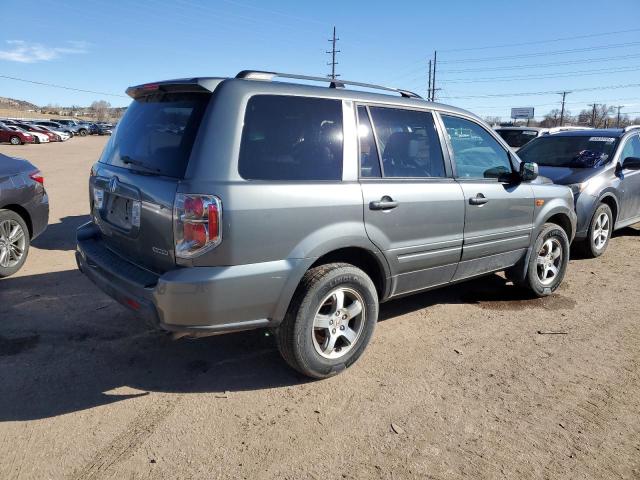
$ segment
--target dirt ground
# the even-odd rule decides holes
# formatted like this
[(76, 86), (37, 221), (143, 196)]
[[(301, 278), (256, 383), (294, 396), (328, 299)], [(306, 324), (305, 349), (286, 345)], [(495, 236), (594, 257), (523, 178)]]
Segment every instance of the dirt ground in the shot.
[(175, 342), (162, 333), (149, 331), (130, 313), (102, 293), (76, 270), (74, 255), (74, 229), (88, 218), (87, 175), (106, 138), (75, 138), (63, 144), (0, 147), (0, 152), (27, 158), (43, 170), (51, 204), (50, 227), (34, 244), (25, 268), (14, 277), (0, 281), (0, 479), (170, 478), (455, 479), (571, 479), (640, 478), (640, 230), (630, 228), (617, 233), (605, 255), (597, 260), (573, 259), (560, 292), (544, 300), (533, 299), (496, 276), (383, 304), (375, 336), (363, 358), (354, 367), (333, 379), (311, 382), (291, 371), (281, 360), (271, 338), (261, 331)]

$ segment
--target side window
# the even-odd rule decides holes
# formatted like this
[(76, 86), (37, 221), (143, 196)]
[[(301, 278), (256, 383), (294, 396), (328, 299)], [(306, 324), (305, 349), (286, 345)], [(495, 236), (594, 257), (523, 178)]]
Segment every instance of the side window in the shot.
[(620, 158), (620, 162), (624, 161), (625, 158), (630, 157), (640, 157), (640, 136), (635, 135), (627, 141), (623, 150)]
[(469, 120), (446, 115), (441, 115), (451, 143), (458, 178), (497, 178), (501, 175), (513, 172), (508, 153), (483, 127)]
[(371, 124), (366, 107), (362, 106), (358, 106), (357, 110), (358, 114), (358, 132), (360, 155), (360, 177), (380, 177), (381, 173), (380, 169), (379, 158)]
[(263, 180), (340, 180), (342, 176), (343, 148), (342, 104), (339, 100), (273, 95), (256, 95), (249, 100), (246, 111), (239, 158), (239, 173), (244, 179)]
[(444, 161), (440, 143), (435, 126), (432, 113), (426, 112), (380, 107), (370, 107), (370, 112), (377, 137), (382, 159), (383, 175), (387, 177), (411, 177), (416, 178), (445, 177)]

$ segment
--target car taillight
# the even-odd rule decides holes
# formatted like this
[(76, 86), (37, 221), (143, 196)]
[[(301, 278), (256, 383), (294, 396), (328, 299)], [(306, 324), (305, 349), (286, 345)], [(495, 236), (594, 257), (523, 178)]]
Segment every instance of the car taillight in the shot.
[(222, 239), (221, 225), (222, 205), (220, 199), (215, 196), (209, 195), (183, 194), (178, 193), (175, 198), (174, 209), (174, 238), (176, 257), (181, 258), (191, 258), (201, 254), (219, 245)]
[(44, 178), (41, 173), (40, 171), (35, 171), (29, 175), (30, 178), (36, 182), (41, 184), (44, 185)]

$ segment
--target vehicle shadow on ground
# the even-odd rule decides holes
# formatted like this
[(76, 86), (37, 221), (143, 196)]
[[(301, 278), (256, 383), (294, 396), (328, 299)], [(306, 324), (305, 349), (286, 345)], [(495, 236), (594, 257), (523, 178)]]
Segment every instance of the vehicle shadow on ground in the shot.
[[(3, 279), (0, 283), (0, 375), (3, 393), (0, 397), (0, 422), (46, 418), (116, 402), (153, 392), (206, 392), (219, 393), (282, 387), (310, 381), (290, 369), (279, 356), (272, 337), (263, 330), (190, 340), (172, 340), (167, 334), (149, 329), (131, 313), (102, 293), (77, 270)], [(511, 286), (501, 277), (494, 275), (458, 286), (450, 287), (392, 301), (381, 305), (380, 320), (386, 320), (436, 304), (449, 303), (469, 303), (506, 305), (537, 301), (524, 291)]]
[(45, 232), (33, 241), (32, 246), (39, 249), (52, 250), (75, 250), (76, 246), (76, 229), (83, 224), (89, 221), (90, 215), (79, 215), (77, 216), (68, 216), (61, 219), (59, 223), (49, 224)]

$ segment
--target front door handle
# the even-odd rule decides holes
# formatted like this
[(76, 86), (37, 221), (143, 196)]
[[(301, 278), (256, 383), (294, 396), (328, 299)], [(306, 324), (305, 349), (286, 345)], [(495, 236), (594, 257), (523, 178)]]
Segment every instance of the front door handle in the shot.
[(472, 205), (482, 205), (486, 204), (489, 200), (481, 193), (478, 193), (475, 197), (471, 197), (468, 202)]
[(374, 201), (370, 202), (369, 206), (370, 210), (390, 210), (395, 208), (398, 206), (398, 202), (394, 201), (391, 197), (387, 196), (383, 196), (380, 201)]

